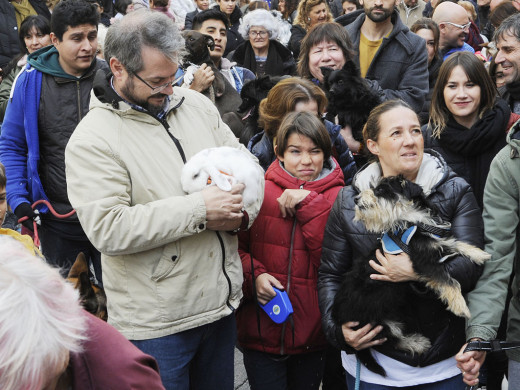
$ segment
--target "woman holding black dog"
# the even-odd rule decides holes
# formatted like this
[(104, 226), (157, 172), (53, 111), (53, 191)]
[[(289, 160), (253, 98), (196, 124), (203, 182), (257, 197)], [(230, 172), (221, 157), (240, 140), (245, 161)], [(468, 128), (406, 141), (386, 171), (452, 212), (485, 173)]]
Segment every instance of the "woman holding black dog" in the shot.
[[(324, 124), (316, 115), (308, 112), (293, 112), (285, 116), (279, 128), (275, 142), (276, 159), (266, 172), (265, 196), (260, 213), (249, 231), (239, 233), (239, 250), (244, 271), (244, 299), (237, 313), (238, 340), (244, 355), (244, 363), (252, 390), (274, 390), (281, 389), (318, 390), (322, 379), (327, 343), (321, 328), (321, 319), (316, 288), (323, 233), (328, 216), (337, 195), (344, 184), (342, 171), (337, 161), (333, 158), (330, 137)], [(273, 287), (286, 291), (294, 309), (292, 316), (284, 323), (275, 323), (257, 304), (265, 304), (276, 296)]]
[[(329, 99), (329, 114), (326, 118), (334, 122), (335, 116), (342, 107), (350, 113), (355, 111), (357, 115), (350, 118), (356, 117), (358, 123), (365, 123), (371, 109), (381, 102), (379, 95), (370, 89), (364, 78), (360, 76), (358, 67), (353, 63), (354, 51), (351, 41), (345, 28), (340, 23), (320, 23), (312, 28), (302, 41), (298, 65), (298, 73), (301, 77), (311, 80), (323, 89)], [(362, 125), (356, 126), (344, 125), (341, 133), (348, 145), (350, 150), (355, 154), (357, 166), (362, 167), (366, 162), (366, 156), (362, 154), (363, 149), (362, 136)], [(349, 79), (343, 83), (343, 89), (336, 94), (344, 99), (338, 98), (335, 102), (328, 89), (330, 88), (322, 73), (321, 66), (335, 70), (342, 70), (347, 62), (349, 67), (347, 71)], [(344, 102), (348, 102), (348, 108), (344, 108)], [(334, 114), (330, 115), (333, 110)]]
[[(360, 192), (376, 185), (381, 178), (399, 175), (421, 186), (425, 195), (443, 221), (451, 223), (451, 232), (455, 238), (478, 247), (483, 247), (483, 230), (480, 212), (470, 186), (453, 172), (435, 151), (424, 151), (422, 133), (417, 115), (407, 104), (399, 100), (392, 100), (382, 104), (373, 110), (363, 131), (365, 145), (377, 160), (357, 173), (351, 186), (345, 188), (340, 192), (327, 222), (318, 279), (318, 292), (323, 326), (329, 342), (343, 350), (342, 355), (343, 365), (347, 372), (347, 385), (354, 390), (356, 379), (360, 381), (360, 390), (396, 389), (400, 388), (438, 390), (464, 389), (461, 374), (456, 365), (454, 357), (465, 341), (464, 329), (465, 319), (452, 314), (433, 292), (428, 289), (413, 270), (409, 256), (404, 252), (395, 255), (383, 254), (377, 249), (380, 234), (370, 233), (362, 222), (354, 221), (355, 201)], [(414, 355), (385, 345), (385, 338), (377, 338), (384, 324), (335, 323), (332, 317), (332, 308), (336, 294), (339, 290), (345, 273), (351, 270), (354, 262), (366, 261), (370, 258), (369, 265), (374, 269), (369, 278), (375, 282), (373, 288), (377, 288), (377, 283), (410, 283), (409, 303), (417, 310), (408, 328), (427, 337), (431, 343), (431, 347), (423, 353)], [(460, 255), (445, 261), (444, 265), (449, 274), (459, 282), (463, 294), (473, 289), (481, 272), (478, 266)], [(358, 362), (354, 353), (369, 347), (375, 359), (386, 372), (386, 377), (369, 370)]]

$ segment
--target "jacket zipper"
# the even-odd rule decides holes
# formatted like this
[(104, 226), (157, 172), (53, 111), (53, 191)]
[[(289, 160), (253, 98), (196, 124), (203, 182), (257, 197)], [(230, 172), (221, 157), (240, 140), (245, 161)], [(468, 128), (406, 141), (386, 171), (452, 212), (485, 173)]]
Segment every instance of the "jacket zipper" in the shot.
[[(289, 260), (288, 271), (288, 279), (286, 291), (289, 296), (290, 286), (291, 271), (292, 259), (292, 252), (294, 241), (294, 233), (296, 226), (296, 217), (294, 217), (294, 220), (292, 230), (290, 246)], [(285, 333), (287, 321), (285, 322), (284, 322), (282, 326), (281, 341), (281, 345), (280, 354), (283, 355), (285, 354)], [(301, 184), (298, 189), (303, 189), (304, 185), (305, 184)]]
[[(229, 276), (226, 271), (225, 266), (226, 253), (225, 248), (224, 242), (220, 234), (220, 232), (216, 231), (217, 236), (221, 247), (222, 255), (222, 270), (227, 282), (228, 286), (228, 296), (226, 300), (226, 304), (233, 313), (236, 309), (230, 304), (230, 300), (232, 289), (232, 284)], [(167, 133), (174, 143), (178, 150), (184, 163), (187, 161), (183, 150), (181, 145), (177, 138), (172, 135), (169, 130), (169, 125), (166, 120), (160, 120), (153, 115), (149, 114), (161, 123), (165, 129)], [(182, 104), (183, 98), (178, 105)]]
[[(169, 130), (170, 126), (167, 122), (166, 118), (168, 114), (166, 114), (162, 120), (153, 115), (147, 111), (139, 111), (148, 115), (149, 115), (160, 123), (161, 123), (169, 137), (171, 138), (175, 145), (182, 159), (184, 164), (187, 162), (185, 155), (185, 154), (179, 141), (176, 137), (173, 136)], [(169, 110), (168, 113), (174, 110), (180, 106), (184, 101), (184, 97), (182, 97), (179, 103), (174, 107)]]
[(77, 94), (78, 112), (78, 123), (82, 120), (81, 109), (81, 97), (80, 82), (78, 81), (76, 81), (77, 90)]
[(230, 303), (230, 299), (232, 290), (232, 286), (231, 281), (226, 271), (225, 264), (226, 254), (224, 242), (221, 236), (219, 231), (215, 232), (219, 240), (221, 246), (222, 254), (222, 270), (225, 277), (227, 281), (228, 287), (228, 296), (226, 300), (226, 304), (231, 311), (234, 313), (235, 309)]

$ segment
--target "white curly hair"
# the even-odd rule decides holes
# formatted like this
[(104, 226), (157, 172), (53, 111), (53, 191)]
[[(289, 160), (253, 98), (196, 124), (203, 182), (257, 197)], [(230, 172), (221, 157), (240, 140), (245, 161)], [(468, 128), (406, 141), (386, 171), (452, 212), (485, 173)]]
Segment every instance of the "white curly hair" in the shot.
[(250, 38), (248, 36), (250, 28), (254, 26), (258, 27), (262, 27), (267, 30), (269, 35), (269, 39), (276, 39), (278, 35), (279, 25), (276, 19), (268, 10), (262, 9), (257, 9), (247, 13), (243, 18), (238, 31), (246, 41)]
[(6, 235), (0, 235), (0, 389), (5, 390), (38, 390), (44, 388), (46, 384), (64, 369), (68, 361), (70, 352), (77, 353), (82, 351), (82, 343), (86, 338), (86, 317), (80, 304), (78, 291), (61, 277), (58, 269), (50, 266), (42, 259), (34, 256), (18, 241)]

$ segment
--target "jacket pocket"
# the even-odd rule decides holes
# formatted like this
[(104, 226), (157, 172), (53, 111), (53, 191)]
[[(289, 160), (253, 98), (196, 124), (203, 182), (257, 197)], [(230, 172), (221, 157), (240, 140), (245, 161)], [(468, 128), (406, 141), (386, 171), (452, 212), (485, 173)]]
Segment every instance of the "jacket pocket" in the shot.
[(156, 282), (160, 282), (171, 274), (178, 263), (179, 259), (179, 252), (177, 246), (177, 242), (166, 246), (152, 274), (151, 279)]

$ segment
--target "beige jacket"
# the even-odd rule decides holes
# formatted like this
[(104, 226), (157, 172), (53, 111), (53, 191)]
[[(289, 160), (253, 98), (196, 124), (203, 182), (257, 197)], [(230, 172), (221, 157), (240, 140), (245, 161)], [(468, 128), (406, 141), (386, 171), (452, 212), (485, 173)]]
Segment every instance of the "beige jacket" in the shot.
[[(183, 162), (175, 145), (163, 125), (150, 115), (136, 111), (121, 101), (118, 109), (99, 101), (93, 94), (90, 111), (78, 125), (66, 148), (66, 169), (69, 198), (89, 239), (102, 254), (103, 280), (108, 300), (109, 322), (129, 339), (138, 340), (161, 337), (210, 323), (230, 314), (238, 305), (242, 295), (242, 266), (237, 250), (237, 237), (225, 232), (218, 232), (222, 239), (222, 247), (216, 232), (205, 229), (205, 206), (201, 193), (186, 195), (181, 188), (180, 179)], [(179, 140), (187, 159), (202, 149), (225, 145), (243, 149), (227, 126), (221, 120), (217, 110), (207, 98), (190, 90), (175, 87), (170, 107), (176, 107), (184, 97), (182, 104), (168, 113), (167, 118), (171, 134)], [(258, 213), (263, 199), (259, 199), (248, 211), (251, 224)]]

